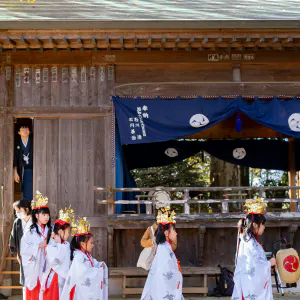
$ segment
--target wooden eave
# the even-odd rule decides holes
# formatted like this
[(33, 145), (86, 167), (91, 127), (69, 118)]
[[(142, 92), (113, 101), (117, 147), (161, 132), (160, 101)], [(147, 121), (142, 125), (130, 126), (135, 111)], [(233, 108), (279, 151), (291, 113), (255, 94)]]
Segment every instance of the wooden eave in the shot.
[(34, 50), (70, 50), (75, 49), (84, 51), (85, 50), (144, 50), (148, 51), (155, 50), (185, 50), (212, 51), (279, 50), (298, 49), (300, 46), (300, 29), (295, 28), (293, 29), (198, 29), (172, 29), (168, 30), (164, 29), (144, 29), (128, 30), (124, 29), (120, 30), (116, 29), (82, 30), (0, 30), (0, 51)]

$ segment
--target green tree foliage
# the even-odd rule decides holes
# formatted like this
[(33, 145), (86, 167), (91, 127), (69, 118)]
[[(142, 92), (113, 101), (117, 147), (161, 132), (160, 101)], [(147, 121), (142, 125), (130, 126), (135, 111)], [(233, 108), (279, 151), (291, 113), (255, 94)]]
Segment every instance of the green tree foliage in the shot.
[(210, 157), (206, 154), (199, 153), (180, 162), (175, 163), (170, 165), (159, 167), (155, 167), (144, 169), (137, 169), (132, 171), (133, 175), (138, 187), (146, 187), (163, 186), (167, 187), (186, 186), (208, 186), (210, 183)]

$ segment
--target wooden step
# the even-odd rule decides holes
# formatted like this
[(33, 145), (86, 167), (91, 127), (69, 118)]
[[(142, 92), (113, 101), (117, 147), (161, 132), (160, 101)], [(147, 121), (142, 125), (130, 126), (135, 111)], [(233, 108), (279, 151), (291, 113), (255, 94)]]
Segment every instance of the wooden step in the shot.
[(0, 274), (7, 275), (16, 275), (20, 274), (20, 271), (1, 271)]
[(21, 289), (24, 287), (22, 286), (0, 286), (0, 289)]
[(14, 261), (18, 259), (15, 257), (5, 257), (5, 260)]

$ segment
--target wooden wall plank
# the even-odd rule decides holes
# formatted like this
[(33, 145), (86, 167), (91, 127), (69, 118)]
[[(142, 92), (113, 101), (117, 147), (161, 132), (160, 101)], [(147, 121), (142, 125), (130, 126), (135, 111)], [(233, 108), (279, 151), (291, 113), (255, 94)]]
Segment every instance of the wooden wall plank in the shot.
[(89, 79), (88, 76), (88, 72), (89, 68), (86, 66), (80, 66), (78, 72), (79, 72), (78, 81), (78, 88), (79, 92), (78, 93), (79, 97), (78, 102), (78, 106), (82, 106), (87, 107), (89, 106), (88, 89), (88, 83)]
[(51, 67), (51, 106), (57, 107), (61, 105), (60, 102), (61, 102), (60, 93), (61, 72), (61, 68), (57, 67), (59, 66), (53, 66), (55, 67)]
[(0, 185), (4, 185), (4, 150), (4, 128), (5, 116), (1, 115), (0, 118)]
[(80, 75), (80, 71), (78, 66), (74, 66), (70, 67), (70, 74), (71, 78), (70, 85), (70, 106), (76, 106), (74, 107), (80, 106), (79, 99), (79, 89)]
[(5, 102), (6, 94), (5, 77), (5, 68), (2, 66), (0, 66), (0, 105), (4, 107), (5, 105), (6, 107), (6, 100)]
[[(46, 125), (47, 137), (47, 152), (46, 156), (47, 168), (47, 196), (49, 197), (51, 213), (53, 212), (57, 215), (60, 208), (62, 207), (58, 207), (58, 188), (59, 184), (58, 179), (58, 161), (59, 157), (58, 148), (58, 143), (59, 123), (57, 119), (53, 120), (49, 120)], [(35, 129), (37, 125), (36, 123)]]
[(14, 80), (14, 69), (12, 65), (5, 65), (3, 64), (0, 68), (0, 106), (6, 107), (4, 106), (12, 107), (14, 102), (14, 84), (13, 86)]
[(97, 260), (106, 262), (107, 263), (108, 262), (107, 247), (107, 228), (105, 227), (103, 228), (92, 228), (92, 232), (94, 237), (94, 244), (95, 246), (93, 251), (93, 255)]
[[(93, 156), (94, 154), (94, 182), (95, 186), (106, 186), (110, 183), (106, 179), (106, 175), (110, 173), (110, 161), (107, 160), (107, 145), (106, 134), (109, 129), (106, 125), (106, 119), (98, 119), (94, 120), (93, 129), (94, 151)], [(95, 209), (95, 213), (102, 215), (107, 215), (107, 205), (98, 205), (96, 204), (98, 200), (102, 200), (104, 194), (94, 192)], [(100, 183), (102, 185), (97, 185)]]
[(15, 66), (14, 81), (14, 102), (15, 106), (20, 107), (22, 107), (22, 81), (21, 70), (22, 70), (21, 66)]
[(45, 195), (49, 198), (49, 206), (51, 213), (53, 216), (57, 214), (58, 208), (57, 202), (58, 202), (58, 119), (35, 119), (34, 122), (34, 179), (33, 187), (34, 185), (34, 191), (39, 190)]
[[(59, 207), (64, 207), (69, 205), (71, 200), (73, 204), (72, 193), (72, 171), (73, 173), (71, 162), (72, 164), (72, 138), (71, 134), (72, 126), (72, 121), (67, 119), (60, 119), (59, 122)], [(73, 208), (76, 209), (77, 208), (73, 205)]]
[[(41, 106), (41, 68), (39, 67), (33, 67), (32, 70), (32, 85), (31, 83), (32, 89), (31, 93), (32, 95), (32, 106), (37, 107), (37, 106)], [(38, 79), (38, 71), (40, 75), (39, 75), (40, 77)]]
[[(47, 135), (47, 125), (49, 125), (49, 120), (40, 120), (36, 119), (34, 122), (34, 137), (33, 135), (34, 143), (34, 149), (33, 164), (34, 168), (33, 173), (33, 189), (34, 193), (38, 190), (44, 195), (46, 195), (47, 189), (47, 166), (48, 168), (47, 159), (47, 141), (49, 137)], [(51, 139), (50, 142), (51, 144)]]
[(98, 90), (98, 105), (103, 105), (106, 103), (107, 91), (108, 90), (107, 83), (108, 79), (107, 74), (107, 70), (106, 66), (102, 65), (103, 66), (99, 66), (96, 74), (97, 74)]
[(14, 199), (13, 190), (13, 153), (12, 149), (14, 148), (14, 123), (13, 116), (9, 115), (3, 119), (3, 129), (1, 138), (3, 139), (3, 171), (4, 179), (3, 183), (4, 187), (4, 201), (2, 211), (4, 214), (5, 218), (10, 219), (13, 213), (12, 208), (12, 204)]
[(22, 97), (22, 106), (26, 107), (29, 106), (33, 106), (32, 87), (34, 78), (33, 75), (34, 68), (32, 66), (28, 65), (24, 65), (21, 69), (21, 77)]
[[(9, 107), (13, 107), (14, 105), (14, 66), (12, 65), (6, 65), (5, 68), (5, 85), (6, 95), (5, 93), (6, 99), (6, 105)], [(9, 75), (10, 72), (10, 77)]]
[(71, 71), (69, 67), (64, 66), (61, 71), (62, 73), (62, 80), (60, 84), (60, 97), (61, 95), (60, 102), (60, 106), (62, 106), (66, 107), (70, 106), (70, 84), (71, 78), (70, 71)]
[(70, 165), (72, 172), (71, 171), (70, 182), (72, 199), (74, 203), (74, 208), (79, 211), (86, 216), (87, 209), (87, 204), (83, 198), (83, 157), (87, 155), (83, 151), (83, 143), (82, 120), (71, 120), (71, 133), (71, 144), (67, 145), (71, 148), (71, 165)]
[(89, 67), (88, 88), (88, 105), (91, 106), (98, 106), (98, 87), (99, 81), (98, 83), (99, 78), (99, 74), (98, 69), (96, 66), (92, 66), (90, 67)]
[(40, 102), (40, 106), (44, 107), (47, 106), (51, 106), (51, 77), (49, 77), (51, 73), (50, 74), (51, 70), (47, 67), (49, 66), (42, 66), (41, 69), (41, 91), (40, 98), (41, 96)]
[(95, 165), (94, 161), (94, 157), (93, 153), (95, 148), (94, 138), (94, 124), (99, 120), (82, 120), (82, 169), (82, 198), (81, 200), (82, 204), (85, 208), (85, 212), (89, 215), (93, 215), (95, 211), (94, 190), (93, 192), (94, 183), (95, 177), (94, 179), (94, 174), (93, 169)]
[(259, 63), (255, 63), (251, 64), (241, 64), (241, 69), (242, 81), (259, 82), (270, 82), (274, 81), (283, 82), (291, 82), (300, 81), (300, 64), (298, 63), (275, 64)]
[(114, 90), (116, 82), (116, 72), (115, 65), (112, 64), (107, 66), (107, 89), (106, 96), (104, 100), (104, 104), (107, 105), (111, 105), (111, 96), (115, 95), (114, 94)]

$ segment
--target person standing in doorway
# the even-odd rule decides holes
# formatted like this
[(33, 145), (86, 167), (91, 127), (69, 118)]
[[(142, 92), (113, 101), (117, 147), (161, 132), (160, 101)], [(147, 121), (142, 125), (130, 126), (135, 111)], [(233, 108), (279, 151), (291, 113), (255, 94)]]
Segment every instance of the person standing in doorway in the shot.
[(33, 200), (33, 142), (30, 136), (30, 128), (26, 125), (20, 125), (18, 131), (20, 138), (16, 140), (15, 144), (14, 159), (14, 165), (13, 163), (14, 171), (14, 181), (21, 184), (22, 198)]

